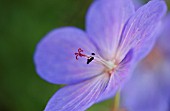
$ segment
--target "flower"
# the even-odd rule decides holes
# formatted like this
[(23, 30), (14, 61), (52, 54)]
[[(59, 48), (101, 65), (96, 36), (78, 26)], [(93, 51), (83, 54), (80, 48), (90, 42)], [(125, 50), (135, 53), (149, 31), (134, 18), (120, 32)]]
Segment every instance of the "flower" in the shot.
[(66, 86), (57, 91), (49, 101), (44, 111), (83, 111), (85, 110), (95, 103), (109, 98), (113, 96), (117, 90), (124, 82), (128, 77), (129, 73), (134, 65), (148, 53), (152, 46), (156, 38), (154, 35), (157, 26), (166, 12), (166, 4), (162, 1), (151, 1), (137, 10), (136, 13), (133, 4), (131, 0), (96, 0), (91, 6), (87, 14), (86, 23), (86, 31), (83, 31), (77, 28), (73, 27), (67, 27), (56, 29), (52, 31), (48, 34), (38, 43), (35, 54), (34, 59), (36, 67), (37, 72), (41, 77), (49, 82), (56, 84), (66, 84)]
[(163, 29), (159, 39), (158, 39), (157, 43), (155, 47), (146, 59), (142, 62), (140, 64), (135, 71), (132, 77), (127, 83), (123, 89), (121, 93), (121, 99), (122, 97), (121, 106), (125, 108), (129, 111), (169, 111), (170, 105), (169, 107), (170, 99), (170, 68), (169, 70), (170, 62), (170, 45), (169, 47), (168, 42), (170, 39), (169, 33), (170, 35), (170, 33), (168, 29), (170, 28), (170, 13), (168, 13), (168, 14), (164, 21), (163, 22)]
[(134, 74), (130, 80), (126, 84), (122, 89), (121, 94), (121, 103), (120, 107), (126, 109), (126, 111), (170, 111), (168, 110), (168, 105), (167, 98), (160, 92), (162, 92), (159, 86), (158, 75), (158, 74), (149, 70), (145, 70), (147, 69), (145, 66), (141, 65), (140, 64), (136, 70), (135, 70)]

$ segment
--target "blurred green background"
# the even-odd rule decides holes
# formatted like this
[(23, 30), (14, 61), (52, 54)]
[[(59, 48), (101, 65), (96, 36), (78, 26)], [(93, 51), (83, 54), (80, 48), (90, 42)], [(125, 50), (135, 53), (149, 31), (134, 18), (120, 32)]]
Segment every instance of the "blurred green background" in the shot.
[[(84, 29), (85, 17), (86, 12), (89, 6), (93, 0), (14, 0), (0, 0), (0, 35), (0, 96), (0, 111), (42, 111), (50, 98), (60, 87), (59, 85), (54, 85), (47, 82), (41, 79), (36, 73), (34, 68), (33, 57), (34, 52), (36, 45), (43, 36), (52, 29), (57, 28), (63, 26), (75, 26)], [(107, 100), (107, 101), (97, 104), (90, 108), (88, 111), (110, 111), (112, 107), (113, 100)]]

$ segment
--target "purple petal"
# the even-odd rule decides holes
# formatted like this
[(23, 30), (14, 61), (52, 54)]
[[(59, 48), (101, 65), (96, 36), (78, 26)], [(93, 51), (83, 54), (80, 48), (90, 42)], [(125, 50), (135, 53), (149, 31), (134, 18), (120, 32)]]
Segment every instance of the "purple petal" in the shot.
[(141, 7), (143, 3), (142, 0), (133, 0), (134, 5), (136, 10)]
[(163, 22), (163, 29), (160, 37), (158, 41), (158, 44), (160, 48), (164, 51), (167, 56), (170, 56), (170, 47), (169, 43), (170, 39), (170, 30), (169, 32), (170, 26), (170, 13), (168, 13), (164, 21)]
[(153, 35), (153, 38), (147, 41), (145, 41), (145, 45), (141, 46), (140, 52), (139, 50), (137, 51), (136, 52), (134, 59), (134, 65), (138, 65), (139, 61), (141, 60), (146, 56), (147, 56), (154, 46), (155, 44), (156, 39), (155, 38), (156, 36), (157, 38), (156, 34), (155, 37)]
[(159, 73), (158, 79), (159, 81), (160, 89), (163, 95), (170, 100), (170, 67), (169, 69), (170, 64), (170, 60), (167, 60), (170, 58), (168, 57), (169, 58), (164, 58), (163, 62), (160, 64), (158, 66), (157, 70), (155, 72)]
[(110, 81), (108, 82), (108, 86), (107, 87), (102, 95), (102, 96), (99, 97), (96, 102), (98, 103), (99, 102), (112, 98), (116, 93), (121, 84), (120, 80), (122, 79), (121, 76), (118, 75), (114, 76), (113, 73), (111, 77), (110, 76)]
[(121, 93), (121, 106), (129, 111), (168, 111), (167, 109), (168, 105), (167, 100), (165, 96), (161, 94), (161, 92), (159, 88), (159, 82), (157, 78), (157, 75), (151, 71), (144, 69), (146, 68), (141, 68), (141, 66), (140, 65), (140, 69), (137, 70), (129, 81), (128, 84), (127, 82)]
[(86, 64), (87, 60), (87, 58), (80, 57), (78, 58), (80, 59), (76, 60), (75, 52), (77, 52), (78, 48), (82, 48), (83, 49), (85, 54), (91, 55), (91, 53), (95, 53), (97, 56), (97, 52), (94, 47), (88, 39), (88, 38), (84, 32), (79, 29), (71, 27), (65, 27), (67, 28), (62, 28), (53, 30), (53, 31), (46, 35), (44, 39), (41, 40), (37, 47), (34, 58), (36, 66), (36, 69), (39, 75), (46, 80), (53, 83), (60, 84), (67, 84), (74, 83), (91, 78), (101, 73), (104, 67), (101, 65), (94, 62), (89, 63), (91, 64)]
[(135, 15), (132, 16), (126, 25), (122, 34), (120, 44), (119, 51), (117, 55), (120, 59), (124, 58), (124, 57), (128, 51), (132, 48), (134, 48), (134, 52), (136, 53), (136, 57), (138, 57), (138, 60), (142, 58), (150, 51), (147, 50), (150, 50), (154, 42), (157, 37), (156, 36), (157, 26), (160, 25), (160, 22), (162, 18), (165, 14), (167, 9), (164, 1), (150, 1), (150, 2), (138, 9)]
[(97, 47), (102, 57), (106, 59), (112, 59), (116, 51), (122, 30), (123, 27), (125, 23), (130, 17), (133, 13), (134, 15), (134, 9), (135, 11), (133, 4), (131, 0), (96, 0), (92, 5), (89, 10), (87, 14), (87, 20), (86, 25), (87, 33), (88, 33), (90, 38)]
[(98, 97), (101, 96), (101, 95), (107, 86), (109, 80), (109, 76), (104, 74), (102, 74), (98, 76), (93, 78), (93, 79), (88, 80), (74, 85), (67, 86), (61, 89), (55, 94), (54, 95), (50, 100), (47, 105), (45, 109), (45, 111), (84, 111), (88, 108), (93, 104), (94, 104)]

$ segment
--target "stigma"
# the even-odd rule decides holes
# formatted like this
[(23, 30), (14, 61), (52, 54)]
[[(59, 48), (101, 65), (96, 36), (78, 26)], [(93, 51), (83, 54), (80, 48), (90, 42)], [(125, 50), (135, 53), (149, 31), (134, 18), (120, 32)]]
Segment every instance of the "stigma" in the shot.
[(80, 48), (79, 48), (77, 53), (75, 53), (76, 57), (76, 60), (78, 60), (78, 57), (85, 57), (87, 60), (87, 64), (88, 64), (94, 60), (94, 57), (93, 57), (95, 54), (96, 53), (91, 53), (91, 55), (94, 55), (92, 56), (88, 56), (90, 55), (83, 54), (83, 50)]

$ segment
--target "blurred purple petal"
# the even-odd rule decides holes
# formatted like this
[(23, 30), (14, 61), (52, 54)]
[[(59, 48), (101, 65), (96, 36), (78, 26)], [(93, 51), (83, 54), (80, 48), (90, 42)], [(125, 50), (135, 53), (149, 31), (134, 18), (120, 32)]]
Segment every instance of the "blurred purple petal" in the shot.
[(170, 39), (170, 12), (169, 12), (166, 17), (163, 23), (164, 27), (163, 25), (163, 30), (161, 34), (161, 36), (158, 41), (158, 44), (161, 49), (164, 50), (165, 54), (168, 56), (170, 56), (170, 47), (169, 43)]
[(109, 79), (108, 75), (102, 74), (98, 76), (86, 81), (82, 82), (78, 84), (67, 86), (61, 89), (55, 94), (54, 95), (50, 100), (47, 105), (45, 109), (45, 111), (84, 111), (88, 108), (93, 104), (94, 104), (96, 100), (100, 97), (107, 86)]
[(164, 1), (150, 1), (150, 2), (138, 9), (136, 13), (130, 19), (126, 25), (122, 34), (122, 37), (120, 43), (119, 51), (117, 56), (122, 56), (119, 58), (123, 58), (128, 51), (132, 48), (134, 48), (134, 52), (137, 54), (135, 54), (138, 59), (135, 60), (139, 60), (145, 56), (149, 51), (147, 50), (150, 50), (155, 40), (156, 36), (155, 34), (157, 30), (157, 26), (160, 25), (159, 23), (163, 16), (164, 15), (165, 15), (167, 9)]
[(79, 58), (77, 61), (74, 53), (77, 52), (78, 48), (82, 48), (84, 51), (84, 53), (89, 54), (89, 55), (94, 52), (97, 54), (95, 48), (90, 42), (87, 37), (85, 33), (79, 29), (71, 27), (66, 27), (68, 28), (62, 28), (54, 30), (45, 36), (45, 38), (41, 40), (37, 47), (34, 59), (35, 61), (37, 71), (40, 76), (46, 80), (53, 83), (60, 84), (65, 84), (76, 83), (76, 82), (91, 78), (101, 73), (103, 69), (103, 66), (94, 62), (90, 64), (86, 64), (87, 60), (86, 58)]
[(158, 78), (161, 92), (169, 101), (169, 105), (170, 103), (170, 67), (169, 69), (170, 65), (170, 60), (165, 59), (163, 63), (161, 64), (160, 65), (158, 71), (157, 69), (157, 73), (160, 73)]
[(159, 82), (155, 80), (158, 80), (157, 75), (156, 75), (152, 72), (143, 68), (142, 69), (141, 65), (139, 69), (135, 71), (134, 75), (132, 77), (129, 82), (128, 81), (122, 91), (121, 96), (121, 106), (129, 111), (168, 111), (168, 106), (167, 99), (164, 95), (160, 93), (161, 91), (158, 86), (159, 86)]
[(136, 10), (142, 6), (143, 5), (143, 1), (141, 0), (133, 0), (134, 5)]
[(93, 42), (98, 48), (100, 53), (103, 58), (108, 60), (113, 59), (113, 57), (116, 52), (116, 51), (122, 30), (125, 23), (134, 12), (135, 11), (134, 8), (133, 4), (131, 0), (96, 0), (91, 6), (89, 10), (87, 15), (87, 19), (86, 28), (90, 38)]

